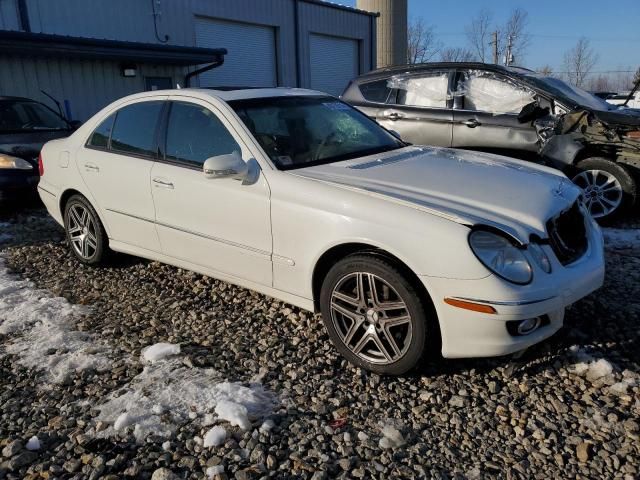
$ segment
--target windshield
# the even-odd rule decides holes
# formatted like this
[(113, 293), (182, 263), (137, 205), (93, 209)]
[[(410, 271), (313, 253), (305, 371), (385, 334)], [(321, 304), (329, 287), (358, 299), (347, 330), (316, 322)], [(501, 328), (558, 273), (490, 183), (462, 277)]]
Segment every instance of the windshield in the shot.
[(344, 160), (392, 150), (406, 145), (359, 111), (332, 97), (318, 96), (289, 96), (235, 101), (229, 103), (252, 133), (276, 166), (282, 170), (298, 168)]
[(589, 108), (594, 110), (605, 111), (615, 108), (604, 100), (578, 87), (573, 86), (560, 79), (530, 74), (526, 77), (529, 77), (533, 83), (538, 85), (538, 87), (552, 94), (564, 98), (577, 105)]
[(0, 102), (0, 132), (17, 132), (47, 130), (64, 130), (69, 129), (69, 125), (59, 116), (47, 107), (35, 101), (17, 100), (5, 100)]

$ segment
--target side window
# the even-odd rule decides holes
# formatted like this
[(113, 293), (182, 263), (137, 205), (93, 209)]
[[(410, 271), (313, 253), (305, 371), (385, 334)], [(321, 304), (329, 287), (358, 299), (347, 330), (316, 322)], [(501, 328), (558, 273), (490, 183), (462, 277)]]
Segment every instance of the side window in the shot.
[(168, 121), (166, 143), (166, 159), (182, 162), (200, 168), (209, 157), (235, 152), (241, 152), (241, 149), (227, 129), (214, 113), (206, 108), (199, 105), (179, 102), (172, 102)]
[(447, 100), (449, 76), (448, 72), (434, 72), (425, 75), (415, 76), (411, 76), (401, 75), (392, 77), (387, 83), (390, 87), (398, 90), (397, 100), (396, 104), (412, 106), (438, 108), (446, 108), (447, 104)]
[(387, 85), (388, 79), (381, 80), (367, 83), (359, 85), (360, 92), (365, 99), (372, 102), (381, 103), (385, 103), (392, 89)]
[(508, 79), (499, 77), (487, 72), (475, 72), (471, 71), (464, 74), (456, 90), (456, 95), (464, 95), (464, 109), (493, 113), (519, 113), (524, 106), (536, 100), (534, 92)]
[(158, 120), (164, 102), (156, 101), (152, 101), (134, 104), (124, 107), (117, 112), (111, 136), (111, 150), (126, 153), (149, 156), (155, 156), (154, 146), (155, 142), (155, 133)]
[(109, 139), (110, 137), (114, 121), (116, 115), (112, 114), (99, 125), (94, 131), (88, 140), (87, 145), (98, 148), (104, 149), (108, 148)]

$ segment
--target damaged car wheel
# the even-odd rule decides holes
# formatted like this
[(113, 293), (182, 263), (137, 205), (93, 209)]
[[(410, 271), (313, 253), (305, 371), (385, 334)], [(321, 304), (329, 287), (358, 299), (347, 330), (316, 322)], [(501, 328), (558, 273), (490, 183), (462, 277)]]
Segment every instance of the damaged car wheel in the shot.
[(583, 190), (583, 202), (594, 218), (600, 219), (611, 218), (635, 204), (636, 194), (636, 184), (634, 178), (624, 166), (604, 158), (589, 158), (579, 162), (577, 166), (578, 172), (573, 178), (573, 182)]

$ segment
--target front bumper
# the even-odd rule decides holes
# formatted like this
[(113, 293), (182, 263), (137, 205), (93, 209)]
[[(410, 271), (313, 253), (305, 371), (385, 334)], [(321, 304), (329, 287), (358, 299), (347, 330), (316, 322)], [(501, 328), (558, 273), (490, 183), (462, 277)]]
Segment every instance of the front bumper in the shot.
[(18, 170), (0, 169), (0, 200), (10, 200), (22, 198), (29, 196), (35, 196), (37, 185), (39, 180), (39, 176), (36, 172), (25, 170)]
[[(574, 303), (602, 286), (604, 279), (604, 256), (602, 234), (595, 221), (589, 220), (588, 236), (590, 244), (587, 251), (578, 261), (566, 266), (561, 265), (549, 247), (544, 247), (552, 263), (552, 271), (549, 275), (534, 266), (534, 279), (529, 285), (523, 286), (514, 285), (493, 275), (477, 280), (464, 280), (428, 277), (421, 277), (434, 302), (438, 316), (442, 337), (442, 353), (444, 357), (452, 358), (500, 356), (520, 351), (551, 336), (562, 327), (566, 307)], [(520, 320), (544, 316), (548, 322), (529, 334), (519, 336), (511, 335), (507, 329), (507, 321)], [(455, 307), (443, 302), (446, 297), (469, 300), (492, 306), (496, 310), (495, 314), (479, 313)]]

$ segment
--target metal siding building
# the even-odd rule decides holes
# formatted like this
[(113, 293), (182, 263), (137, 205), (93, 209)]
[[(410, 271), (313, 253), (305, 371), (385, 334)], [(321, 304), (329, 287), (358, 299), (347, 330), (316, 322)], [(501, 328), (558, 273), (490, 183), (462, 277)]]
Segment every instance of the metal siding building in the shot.
[[(195, 77), (193, 84), (202, 86), (237, 85), (272, 86), (297, 86), (322, 90), (338, 95), (352, 77), (375, 68), (376, 14), (317, 0), (129, 0), (0, 0), (0, 36), (8, 31), (18, 31), (56, 36), (53, 40), (97, 39), (121, 42), (119, 51), (134, 43), (142, 45), (189, 47), (202, 57), (203, 49), (227, 49), (228, 53), (222, 66)], [(74, 119), (84, 120), (108, 103), (122, 96), (147, 89), (185, 83), (185, 74), (202, 66), (192, 59), (174, 62), (161, 58), (161, 52), (152, 53), (156, 60), (142, 56), (118, 59), (114, 52), (93, 58), (88, 50), (77, 56), (73, 46), (60, 47), (54, 54), (46, 54), (35, 47), (28, 51), (17, 48), (18, 39), (0, 45), (0, 95), (24, 96), (52, 104), (39, 90), (44, 90), (66, 104), (67, 114)], [(135, 68), (136, 74), (132, 78), (123, 75), (124, 66)]]

